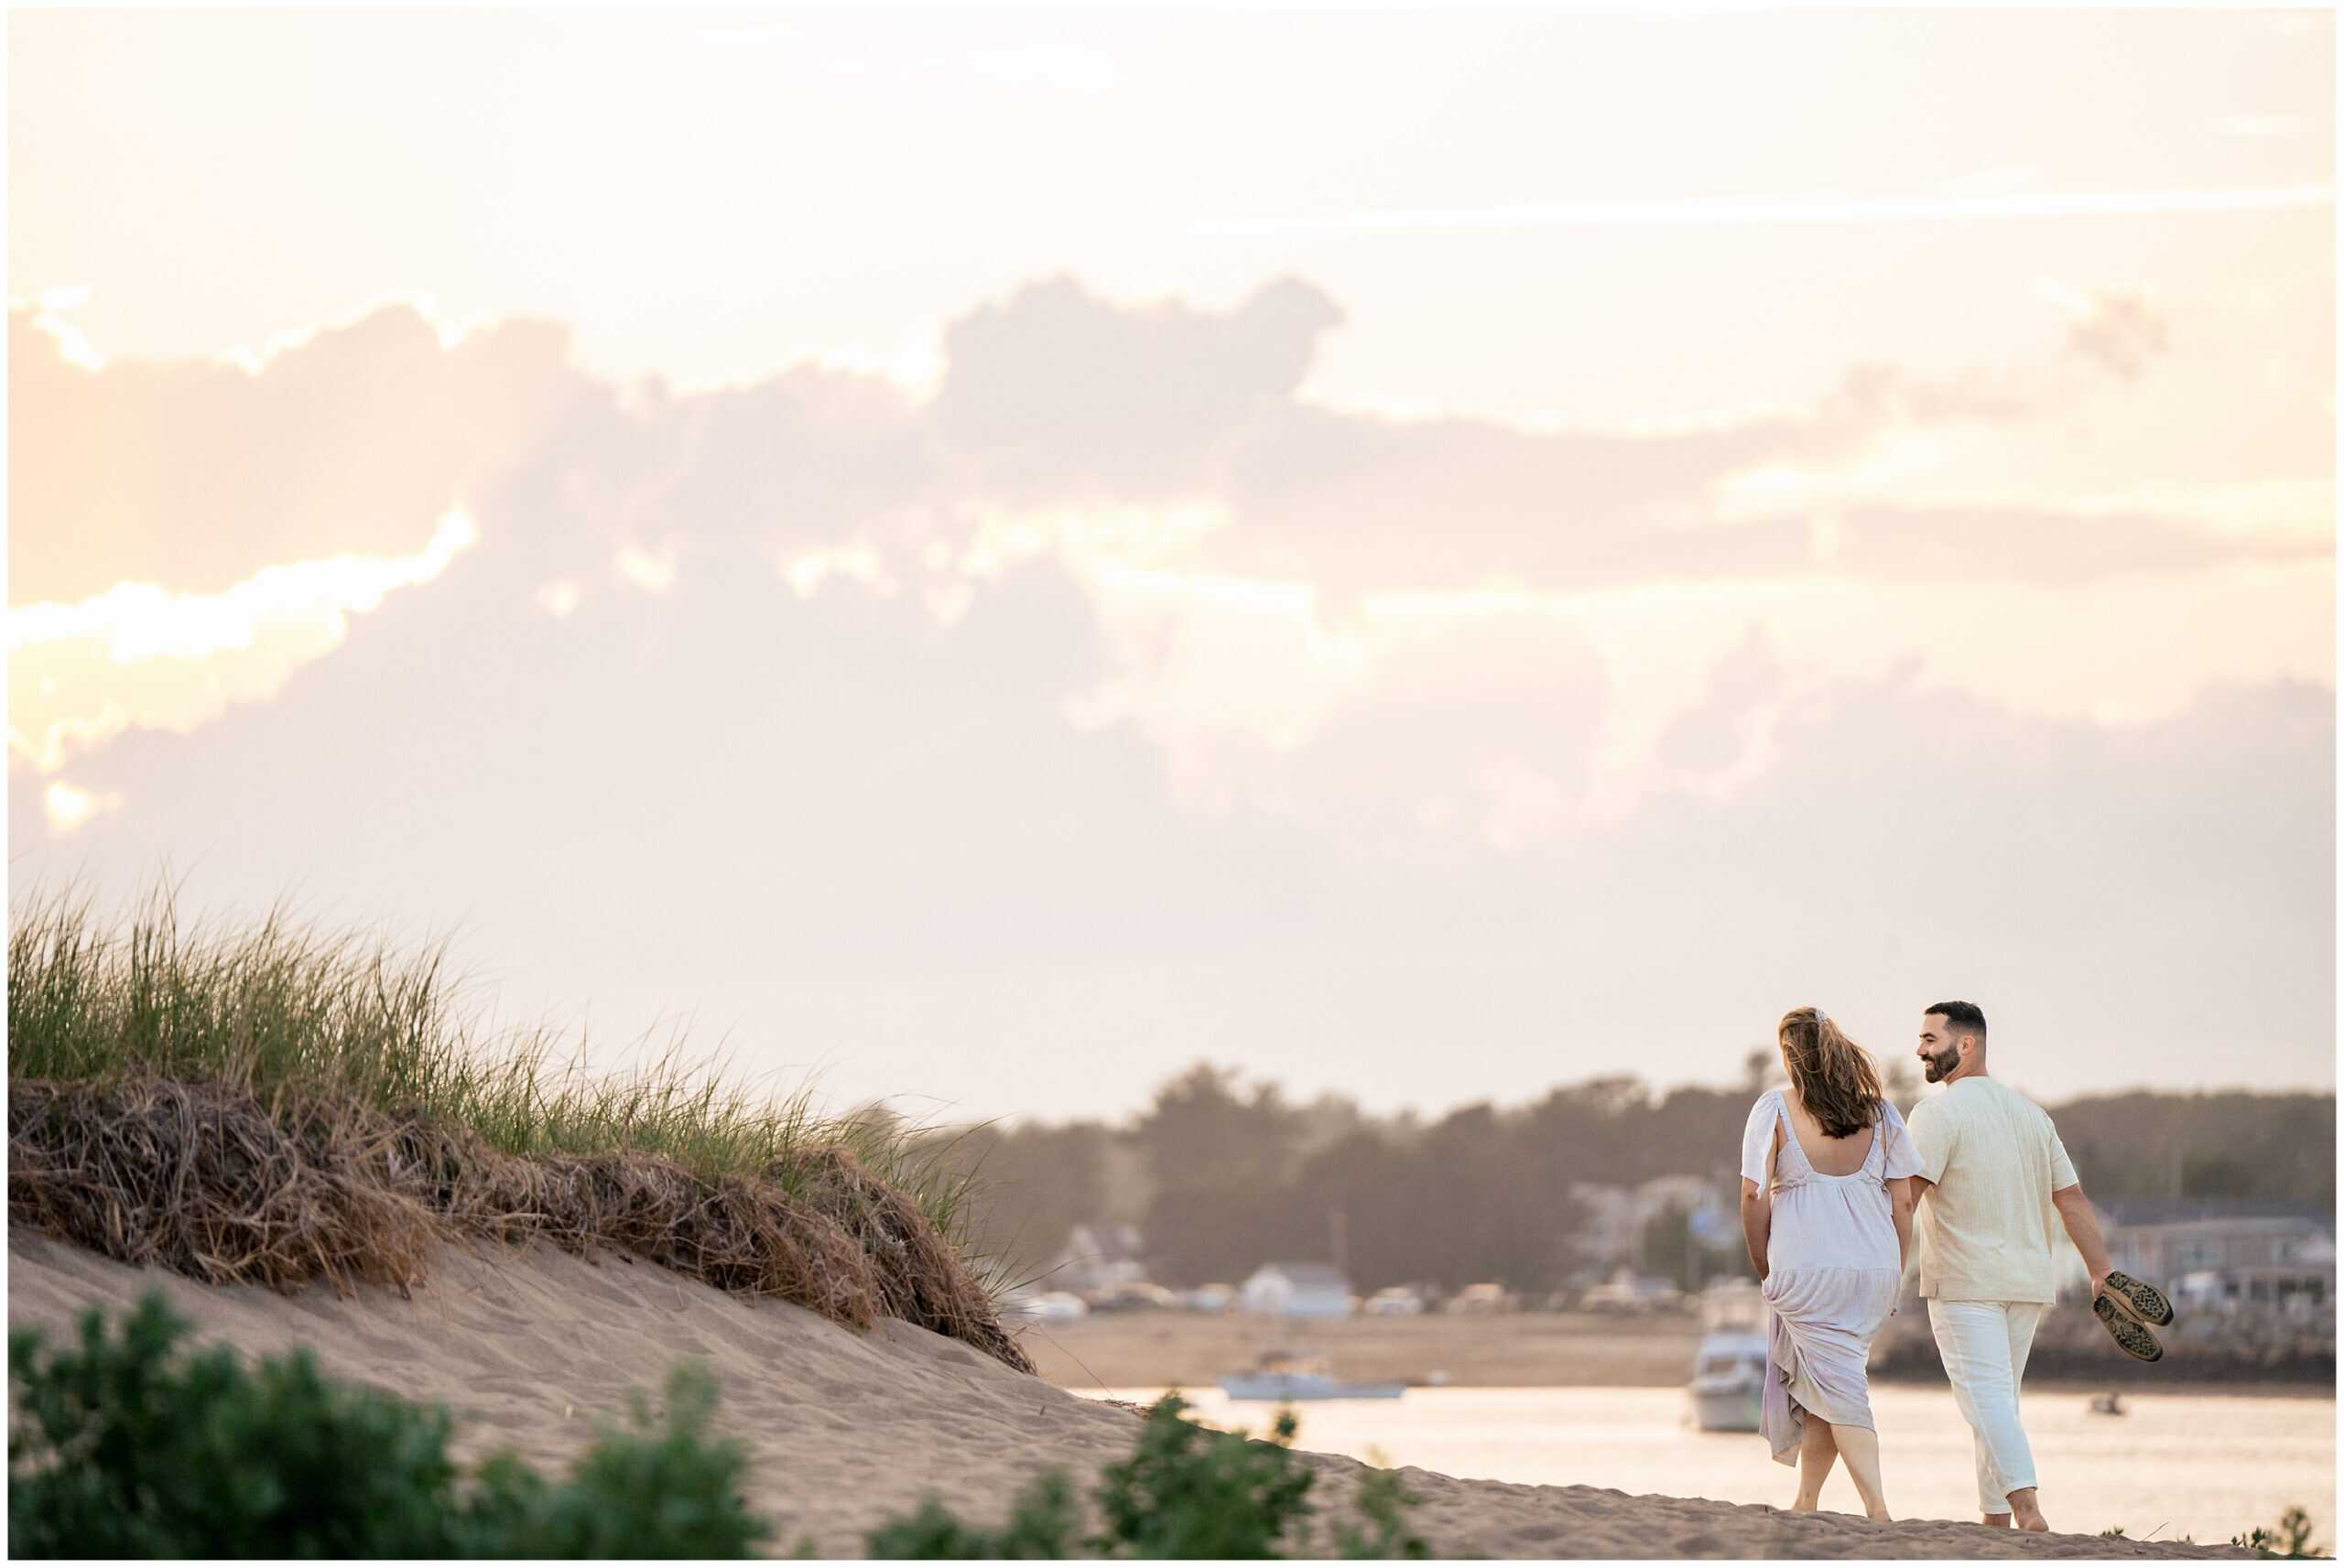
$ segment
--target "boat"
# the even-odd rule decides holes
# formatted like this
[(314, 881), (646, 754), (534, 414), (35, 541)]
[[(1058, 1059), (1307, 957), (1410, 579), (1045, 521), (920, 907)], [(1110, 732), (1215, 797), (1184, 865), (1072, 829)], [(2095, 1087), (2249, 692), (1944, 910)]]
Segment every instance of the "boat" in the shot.
[(1344, 1383), (1336, 1379), (1322, 1357), (1297, 1351), (1273, 1350), (1264, 1353), (1253, 1368), (1222, 1376), (1218, 1382), (1224, 1394), (1232, 1400), (1275, 1401), (1358, 1399), (1399, 1399), (1405, 1389), (1402, 1383)]
[(1687, 1390), (1689, 1421), (1699, 1432), (1753, 1432), (1759, 1430), (1764, 1382), (1770, 1368), (1768, 1340), (1763, 1329), (1763, 1298), (1755, 1285), (1739, 1282), (1710, 1287), (1698, 1299), (1704, 1332), (1696, 1348)]
[(1759, 1430), (1764, 1380), (1769, 1364), (1767, 1336), (1753, 1330), (1717, 1330), (1702, 1336), (1695, 1355), (1692, 1377), (1687, 1387), (1693, 1425), (1703, 1432), (1753, 1432)]

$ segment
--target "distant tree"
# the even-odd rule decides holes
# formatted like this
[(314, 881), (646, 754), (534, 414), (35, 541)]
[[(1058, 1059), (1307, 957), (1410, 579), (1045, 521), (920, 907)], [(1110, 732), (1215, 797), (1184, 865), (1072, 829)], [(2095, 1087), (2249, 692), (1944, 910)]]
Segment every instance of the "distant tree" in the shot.
[(1245, 1097), (1236, 1092), (1236, 1069), (1199, 1063), (1159, 1087), (1150, 1108), (1140, 1118), (1133, 1135), (1159, 1188), (1198, 1183), (1275, 1184), (1286, 1178), (1302, 1121), (1298, 1113), (1285, 1103), (1276, 1086), (1261, 1082)]
[(2254, 1170), (2248, 1162), (2221, 1154), (2188, 1154), (2181, 1161), (2182, 1196), (2194, 1198), (2215, 1199), (2240, 1199), (2252, 1196), (2255, 1181)]
[[(1242, 1084), (1235, 1070), (1201, 1063), (1167, 1081), (1127, 1130), (1091, 1123), (980, 1130), (953, 1158), (977, 1157), (992, 1195), (979, 1232), (983, 1247), (1045, 1259), (1078, 1221), (1137, 1217), (1165, 1284), (1240, 1280), (1264, 1260), (1333, 1260), (1332, 1217), (1341, 1215), (1343, 1260), (1358, 1290), (1425, 1280), (1453, 1288), (1488, 1279), (1530, 1293), (1552, 1287), (1570, 1273), (1584, 1217), (1571, 1194), (1579, 1184), (1630, 1187), (1666, 1174), (1730, 1180), (1761, 1063), (1779, 1072), (1773, 1052), (1752, 1052), (1733, 1086), (1682, 1086), (1658, 1095), (1639, 1078), (1615, 1075), (1557, 1087), (1526, 1106), (1468, 1105), (1429, 1120), (1413, 1111), (1376, 1119), (1338, 1095), (1295, 1108), (1269, 1083)], [(2157, 1094), (2139, 1090), (2047, 1106), (2090, 1194), (2100, 1200), (2175, 1196), (2335, 1202), (2335, 1097), (2325, 1094)], [(1655, 1218), (1642, 1249), (1649, 1270), (1698, 1282), (1738, 1268), (1736, 1249), (1696, 1249), (1687, 1264), (1682, 1217)], [(1911, 1059), (1898, 1054), (1882, 1062), (1889, 1098), (1907, 1111), (1922, 1092)]]
[(971, 1249), (1014, 1283), (1027, 1280), (1061, 1249), (1074, 1225), (1108, 1218), (1100, 1206), (1114, 1134), (1096, 1121), (1057, 1126), (1032, 1124), (1006, 1127), (996, 1124), (930, 1134), (920, 1146), (941, 1168), (975, 1178), (975, 1201), (970, 1232)]
[[(1235, 1070), (1200, 1063), (1158, 1088), (1154, 1103), (1134, 1127), (1131, 1139), (1142, 1154), (1154, 1187), (1145, 1225), (1148, 1247), (1168, 1281), (1184, 1284), (1238, 1279), (1262, 1262), (1308, 1218), (1295, 1215), (1286, 1189), (1295, 1167), (1300, 1119), (1273, 1084), (1257, 1084), (1249, 1096), (1237, 1092)], [(1324, 1258), (1324, 1244), (1306, 1249), (1309, 1259)]]

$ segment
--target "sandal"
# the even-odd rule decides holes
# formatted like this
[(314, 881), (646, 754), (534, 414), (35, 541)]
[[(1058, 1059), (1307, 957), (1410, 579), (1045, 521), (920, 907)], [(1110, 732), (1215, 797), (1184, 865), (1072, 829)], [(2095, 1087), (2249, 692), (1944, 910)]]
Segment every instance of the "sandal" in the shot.
[(2091, 1307), (2122, 1350), (2139, 1360), (2152, 1362), (2161, 1359), (2165, 1350), (2149, 1328), (2121, 1309), (2110, 1296), (2103, 1294), (2094, 1298)]
[(2157, 1289), (2120, 1271), (2111, 1271), (2105, 1279), (2102, 1292), (2147, 1325), (2160, 1326), (2171, 1325), (2175, 1317), (2169, 1299)]

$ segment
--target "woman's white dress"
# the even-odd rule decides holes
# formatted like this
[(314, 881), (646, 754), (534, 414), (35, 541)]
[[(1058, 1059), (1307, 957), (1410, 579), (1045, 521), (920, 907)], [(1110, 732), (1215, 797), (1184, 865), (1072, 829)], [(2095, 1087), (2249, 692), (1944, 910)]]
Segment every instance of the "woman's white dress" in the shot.
[(1894, 1310), (1902, 1271), (1886, 1181), (1917, 1173), (1918, 1162), (1900, 1114), (1883, 1099), (1862, 1166), (1842, 1177), (1818, 1173), (1810, 1167), (1794, 1132), (1781, 1090), (1762, 1095), (1750, 1116), (1743, 1141), (1742, 1174), (1773, 1194), (1767, 1273), (1761, 1292), (1767, 1303), (1771, 1372), (1762, 1402), (1761, 1429), (1777, 1463), (1796, 1465), (1805, 1419), (1811, 1413), (1833, 1424), (1875, 1429), (1868, 1397), (1866, 1365), (1872, 1336)]

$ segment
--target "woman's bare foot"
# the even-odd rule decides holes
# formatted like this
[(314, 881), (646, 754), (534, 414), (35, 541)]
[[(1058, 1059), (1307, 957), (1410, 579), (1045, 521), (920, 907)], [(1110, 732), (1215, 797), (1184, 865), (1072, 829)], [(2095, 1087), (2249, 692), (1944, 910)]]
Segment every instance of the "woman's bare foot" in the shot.
[(2014, 1523), (2019, 1530), (2034, 1532), (2048, 1532), (2049, 1527), (2036, 1502), (2035, 1488), (2029, 1487), (2011, 1494), (2010, 1498)]

